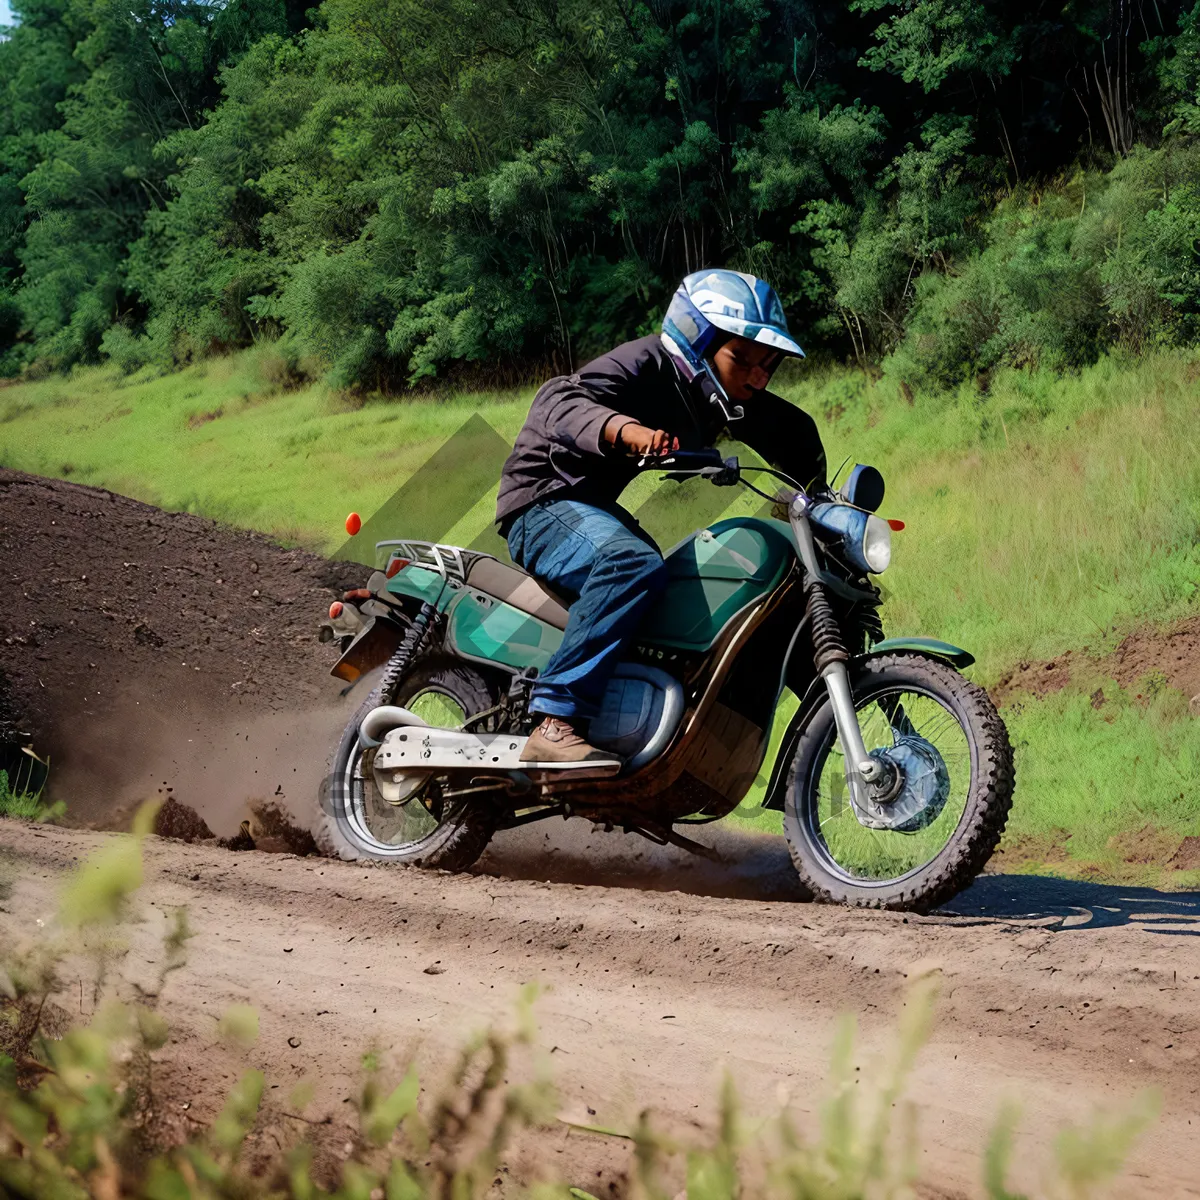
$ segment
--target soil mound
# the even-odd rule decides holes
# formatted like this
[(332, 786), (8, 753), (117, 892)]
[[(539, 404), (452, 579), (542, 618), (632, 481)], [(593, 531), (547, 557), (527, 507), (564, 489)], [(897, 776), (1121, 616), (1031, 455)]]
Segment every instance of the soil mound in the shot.
[[(1084, 681), (1090, 686), (1096, 679), (1112, 679), (1125, 688), (1133, 688), (1150, 675), (1165, 679), (1167, 685), (1196, 700), (1195, 708), (1200, 707), (1200, 617), (1193, 617), (1163, 629), (1146, 626), (1131, 632), (1112, 653), (1104, 656), (1092, 656), (1086, 647), (1078, 651), (1069, 651), (1049, 661), (1022, 662), (1004, 675), (989, 692), (998, 704), (1006, 703), (1018, 693), (1042, 697), (1061, 690), (1074, 681)], [(1094, 707), (1100, 707), (1103, 702), (1102, 691), (1093, 695)]]
[(168, 795), (156, 814), (152, 832), (159, 836), (189, 842), (207, 840), (214, 836), (205, 821), (189, 806)]
[[(117, 824), (113, 798), (136, 776), (140, 795), (126, 798), (126, 808), (167, 785), (162, 777), (172, 768), (177, 792), (187, 785), (183, 776), (228, 758), (228, 745), (204, 755), (213, 720), (240, 722), (239, 742), (267, 719), (331, 704), (337, 690), (327, 676), (334, 651), (316, 641), (317, 622), (332, 598), (362, 581), (363, 568), (280, 546), (260, 534), (226, 527), (189, 513), (170, 513), (107, 491), (0, 469), (0, 714), (7, 726), (0, 737), (28, 741), (51, 760), (50, 793), (66, 801), (71, 818), (101, 825)], [(171, 744), (193, 754), (164, 759)], [(243, 808), (245, 795), (227, 804)]]

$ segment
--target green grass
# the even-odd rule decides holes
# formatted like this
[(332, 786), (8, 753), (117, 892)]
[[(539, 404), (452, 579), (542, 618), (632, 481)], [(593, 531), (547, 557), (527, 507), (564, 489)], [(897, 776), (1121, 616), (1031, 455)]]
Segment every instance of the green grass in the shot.
[(40, 793), (21, 789), (10, 781), (7, 771), (0, 770), (0, 816), (28, 820), (37, 819), (43, 808), (40, 798)]
[(31, 746), (23, 748), (14, 769), (0, 768), (0, 816), (26, 820), (56, 819), (62, 811), (58, 805), (48, 808), (43, 802), (42, 797), (49, 764), (35, 755)]
[[(884, 619), (889, 633), (928, 634), (969, 647), (979, 660), (973, 676), (987, 686), (1015, 663), (1086, 648), (1098, 664), (1131, 628), (1197, 613), (1200, 576), (1200, 364), (1195, 356), (1176, 352), (1126, 362), (1108, 358), (1075, 376), (1000, 372), (985, 395), (971, 384), (954, 393), (904, 396), (853, 371), (800, 368), (780, 388), (818, 418), (833, 467), (846, 457), (879, 465), (889, 481), (884, 513), (908, 522), (896, 537)], [(341, 523), (352, 508), (369, 517), (477, 412), (508, 442), (523, 420), (533, 390), (354, 403), (320, 385), (285, 392), (271, 386), (272, 351), (267, 347), (159, 378), (122, 378), (105, 368), (0, 389), (0, 464), (96, 484), (170, 508), (197, 512), (332, 553), (346, 540)], [(1200, 804), (1190, 780), (1200, 777), (1200, 722), (1186, 714), (1186, 698), (1172, 693), (1150, 708), (1111, 685), (1114, 704), (1097, 713), (1079, 687), (1042, 701), (1027, 700), (1006, 713), (1018, 749), (1019, 795), (1007, 843), (1025, 865), (1156, 882), (1194, 883), (1192, 873), (1164, 869), (1170, 840), (1200, 833)], [(626, 498), (664, 545), (721, 512), (753, 511), (754, 498), (693, 483), (681, 488), (642, 478)], [(478, 499), (444, 536), (465, 545), (489, 527), (495, 492)], [(1139, 830), (1162, 843), (1161, 862), (1132, 862), (1126, 841)], [(776, 828), (777, 817), (750, 814), (745, 805), (732, 820)], [(433, 482), (453, 502), (459, 477), (450, 469)]]
[(111, 369), (95, 368), (0, 390), (0, 464), (33, 472), (98, 485), (173, 510), (194, 512), (329, 552), (346, 540), (342, 522), (350, 510), (370, 515), (476, 411), (508, 439), (516, 434), (529, 401), (510, 394), (464, 396), (440, 402), (372, 401), (359, 405), (321, 386), (281, 392), (264, 381), (264, 351), (211, 360), (172, 376), (124, 379)]

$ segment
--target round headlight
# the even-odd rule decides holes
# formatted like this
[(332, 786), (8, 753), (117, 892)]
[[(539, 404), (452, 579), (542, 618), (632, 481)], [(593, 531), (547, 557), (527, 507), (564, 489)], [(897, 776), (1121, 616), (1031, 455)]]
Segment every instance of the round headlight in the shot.
[(891, 530), (887, 521), (874, 515), (869, 515), (864, 530), (862, 546), (863, 557), (871, 573), (881, 573), (889, 567), (891, 556)]

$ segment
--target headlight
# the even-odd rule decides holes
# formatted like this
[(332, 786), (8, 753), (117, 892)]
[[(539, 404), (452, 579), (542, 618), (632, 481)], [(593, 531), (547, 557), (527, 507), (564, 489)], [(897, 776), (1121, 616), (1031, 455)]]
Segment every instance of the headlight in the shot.
[(886, 520), (846, 504), (819, 502), (810, 509), (809, 518), (813, 525), (834, 542), (839, 542), (846, 562), (864, 573), (881, 573), (890, 565), (891, 547), (891, 530)]
[(890, 565), (891, 553), (891, 530), (887, 521), (871, 514), (866, 520), (862, 544), (862, 555), (869, 571), (876, 574), (883, 572)]

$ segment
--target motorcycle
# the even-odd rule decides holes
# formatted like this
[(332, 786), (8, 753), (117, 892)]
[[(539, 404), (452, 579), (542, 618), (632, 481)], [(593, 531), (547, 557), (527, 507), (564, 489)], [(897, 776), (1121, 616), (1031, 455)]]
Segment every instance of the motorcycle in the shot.
[[(676, 452), (639, 464), (678, 482), (693, 479), (746, 487), (786, 510), (786, 517), (728, 517), (686, 539), (667, 553), (668, 581), (610, 681), (588, 740), (622, 758), (604, 777), (564, 765), (520, 763), (521, 750), (537, 718), (528, 711), (531, 686), (563, 637), (567, 604), (533, 576), (490, 555), (442, 544), (401, 539), (377, 543), (377, 569), (366, 584), (332, 606), (321, 637), (341, 639), (344, 650), (332, 673), (351, 684), (382, 665), (378, 683), (343, 731), (322, 791), (320, 841), (335, 854), (460, 871), (476, 862), (496, 831), (554, 817), (577, 817), (712, 856), (683, 830), (724, 817), (744, 800), (764, 765), (772, 724), (786, 688), (799, 700), (774, 757), (762, 804), (782, 812), (784, 835), (800, 880), (816, 900), (865, 907), (924, 912), (950, 899), (980, 872), (1002, 835), (1014, 791), (1013, 755), (1005, 725), (985, 692), (960, 672), (974, 661), (968, 651), (928, 637), (883, 637), (880, 590), (870, 579), (890, 566), (892, 525), (877, 515), (885, 485), (879, 471), (859, 464), (840, 491), (812, 491), (770, 468), (745, 466), (714, 451)], [(770, 474), (783, 489), (771, 495), (745, 477), (755, 472)]]

